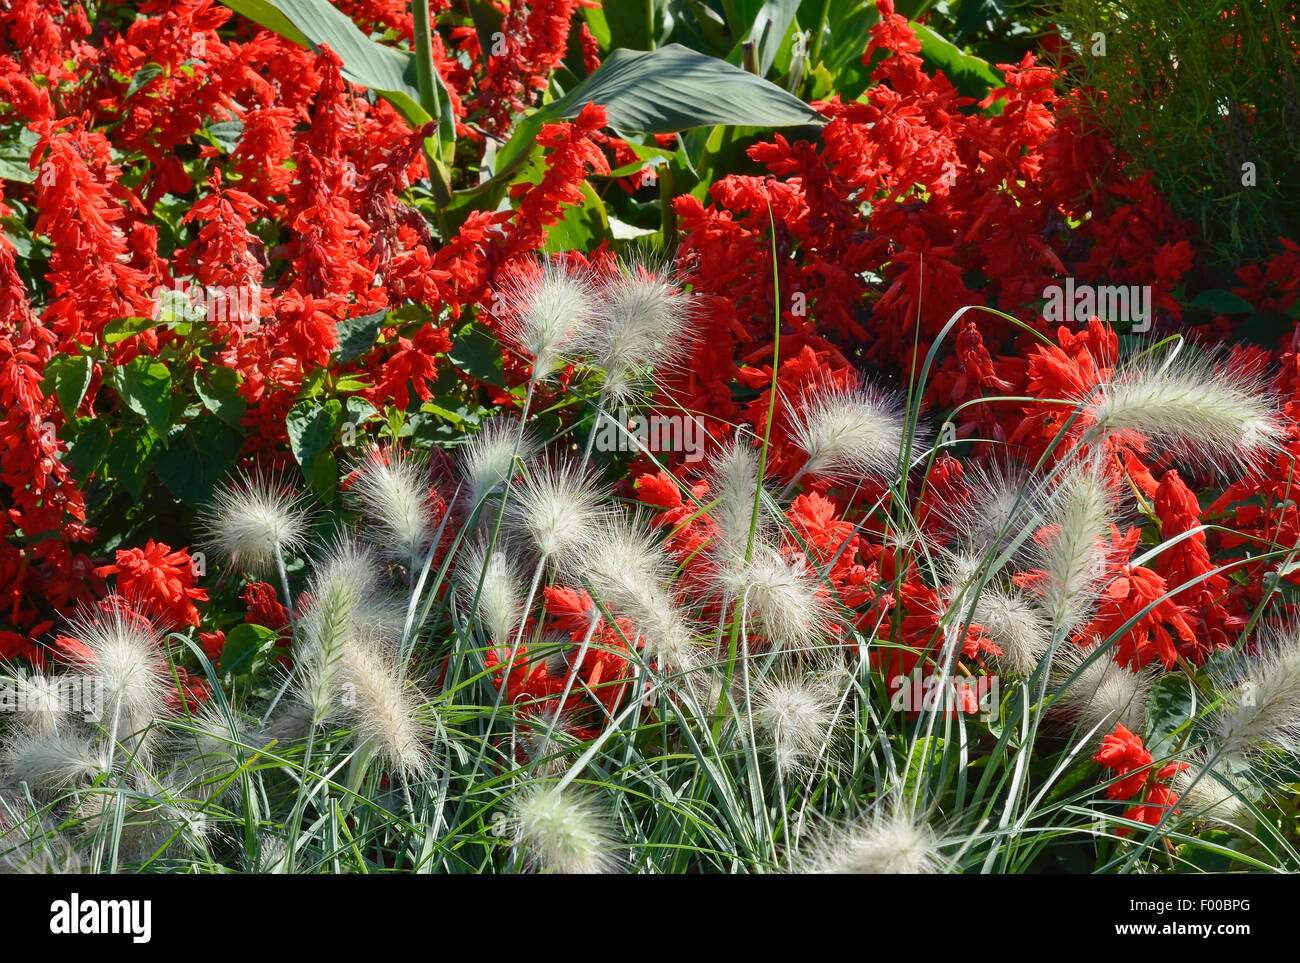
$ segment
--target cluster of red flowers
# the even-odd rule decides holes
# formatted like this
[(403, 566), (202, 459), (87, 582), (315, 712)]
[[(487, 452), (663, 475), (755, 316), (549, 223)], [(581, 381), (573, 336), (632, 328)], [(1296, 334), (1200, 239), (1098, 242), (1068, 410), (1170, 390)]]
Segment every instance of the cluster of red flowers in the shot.
[[(1121, 724), (1117, 724), (1113, 733), (1104, 737), (1102, 746), (1095, 756), (1093, 761), (1115, 772), (1117, 778), (1106, 787), (1107, 798), (1129, 800), (1139, 796), (1139, 803), (1125, 812), (1124, 818), (1157, 827), (1177, 804), (1177, 796), (1169, 786), (1169, 781), (1180, 772), (1190, 768), (1186, 763), (1168, 763), (1157, 770), (1153, 766), (1153, 759), (1140, 737), (1129, 731)], [(1120, 836), (1127, 837), (1132, 831), (1131, 827), (1121, 827), (1118, 831)]]
[[(367, 98), (341, 80), (339, 59), (326, 48), (315, 54), (242, 20), (214, 0), (143, 3), (120, 33), (94, 28), (81, 7), (42, 0), (18, 0), (0, 11), (0, 123), (23, 122), (39, 137), (32, 156), (34, 183), (5, 183), (5, 194), (37, 212), (32, 231), (50, 244), (44, 307), (34, 311), (9, 238), (0, 238), (0, 394), (5, 454), (0, 460), (0, 656), (32, 655), (53, 614), (103, 595), (105, 567), (75, 547), (95, 541), (81, 493), (64, 461), (67, 418), (100, 416), (118, 402), (101, 391), (110, 368), (166, 351), (175, 363), (197, 370), (214, 364), (235, 371), (246, 406), (244, 454), (278, 467), (288, 459), (285, 420), (310, 371), (334, 362), (340, 322), (413, 302), (427, 307), (434, 320), (411, 334), (390, 326), (345, 370), (367, 374), (362, 395), (377, 406), (430, 398), (455, 318), (486, 297), (498, 269), (535, 253), (591, 171), (608, 173), (603, 110), (589, 106), (574, 122), (547, 125), (538, 137), (548, 161), (541, 182), (517, 187), (514, 210), (470, 213), (453, 236), (435, 239), (424, 218), (398, 197), (425, 169), (421, 145), (429, 130), (412, 130), (386, 100)], [(459, 135), (477, 140), (528, 101), (557, 63), (577, 5), (571, 0), (513, 5), (506, 34), (518, 49), (490, 52), (486, 64), (470, 69), (434, 35), (434, 56), (451, 92)], [(186, 336), (165, 325), (105, 339), (105, 327), (118, 319), (156, 317), (155, 291), (188, 289), (224, 293), (201, 331)], [(75, 411), (65, 411), (42, 378), (52, 357), (88, 353), (96, 359)], [(159, 257), (159, 206), (167, 197), (193, 198), (182, 220), (194, 238), (171, 258)], [(356, 0), (343, 6), (360, 21), (410, 37), (409, 4)], [(457, 44), (477, 64), (478, 38), (473, 30), (456, 32)], [(271, 248), (264, 239), (287, 228), (289, 243)], [(132, 156), (130, 179), (116, 158)]]
[[(440, 225), (441, 238), (403, 196), (426, 172), (421, 146), (431, 129), (413, 130), (389, 103), (349, 87), (331, 50), (308, 51), (240, 19), (214, 0), (147, 1), (119, 32), (56, 0), (11, 0), (0, 13), (0, 124), (23, 123), (35, 136), (30, 182), (5, 183), (0, 216), (32, 210), (31, 236), (48, 249), (39, 300), (29, 292), (14, 243), (0, 236), (0, 656), (37, 659), (54, 614), (117, 592), (168, 629), (197, 626), (201, 589), (189, 553), (156, 541), (95, 558), (85, 499), (65, 461), (68, 422), (110, 414), (122, 403), (106, 386), (115, 368), (164, 353), (182, 377), (214, 365), (234, 372), (245, 410), (243, 457), (278, 465), (289, 459), (286, 416), (315, 372), (362, 376), (358, 393), (376, 407), (431, 399), (440, 378), (472, 379), (444, 363), (459, 318), (489, 297), (499, 279), (539, 250), (592, 175), (607, 175), (634, 155), (605, 131), (601, 105), (540, 130), (541, 175), (513, 186), (509, 204)], [(856, 384), (864, 368), (897, 385), (918, 377), (933, 349), (922, 401), (938, 413), (960, 408), (956, 436), (993, 439), (1030, 464), (1045, 453), (1069, 418), (1055, 399), (1084, 397), (1113, 375), (1119, 336), (1101, 321), (1050, 331), (1038, 302), (1061, 277), (1151, 286), (1157, 327), (1182, 321), (1184, 286), (1197, 279), (1192, 237), (1145, 178), (1130, 179), (1077, 96), (1032, 57), (1000, 66), (1005, 82), (977, 105), (924, 65), (916, 36), (890, 0), (877, 0), (881, 18), (863, 55), (874, 82), (861, 101), (816, 104), (827, 121), (817, 142), (776, 136), (748, 151), (765, 175), (732, 175), (673, 203), (682, 236), (678, 257), (701, 303), (691, 357), (663, 385), (675, 408), (704, 413), (717, 437), (736, 424), (771, 425), (770, 473), (787, 482), (799, 471), (792, 417), (811, 392)], [(1178, 472), (1138, 436), (1107, 444), (1109, 482), (1142, 494), (1164, 539), (1185, 536), (1149, 566), (1136, 563), (1140, 529), (1110, 532), (1105, 596), (1074, 642), (1084, 645), (1120, 631), (1114, 658), (1129, 668), (1201, 662), (1237, 638), (1276, 564), (1252, 548), (1300, 541), (1300, 511), (1291, 491), (1300, 433), (1292, 429), (1282, 452), (1201, 507), (1209, 476)], [(899, 643), (925, 654), (936, 643), (945, 593), (877, 522), (856, 523), (864, 504), (892, 506), (893, 493), (866, 485), (854, 497), (813, 478), (787, 509), (786, 558), (826, 573), (826, 592), (866, 629), (893, 624)], [(433, 42), (467, 151), (507, 132), (511, 115), (533, 102), (565, 50), (580, 0), (509, 4), (499, 42), (486, 52), (472, 27)], [(491, 656), (509, 701), (568, 716), (613, 709), (628, 685), (627, 647), (636, 626), (597, 618), (585, 592), (550, 588), (547, 628), (589, 649), (579, 666), (518, 653)], [(641, 473), (635, 484), (685, 571), (684, 592), (707, 583), (699, 549), (713, 535), (706, 483), (688, 479), (694, 503), (668, 472)], [(154, 291), (188, 285), (249, 295), (191, 332), (160, 325), (110, 333), (111, 324), (155, 314)], [(1234, 293), (1260, 311), (1291, 312), (1300, 296), (1300, 246), (1288, 241), (1271, 263), (1242, 267)], [(941, 542), (940, 516), (971, 496), (961, 463), (944, 456), (931, 470), (911, 514)], [(1294, 426), (1300, 418), (1300, 332), (1275, 352), (1237, 347), (1227, 365), (1281, 364), (1275, 383)], [(342, 323), (417, 304), (430, 319), (416, 328), (391, 314), (368, 351), (338, 364)], [(396, 0), (346, 0), (338, 5), (359, 21), (411, 38), (410, 5)], [(290, 615), (263, 582), (246, 587), (247, 620), (282, 631)], [(1144, 748), (1120, 727), (1097, 759), (1126, 776), (1141, 773)], [(69, 400), (45, 382), (53, 359), (91, 359), (81, 392)], [(175, 198), (184, 198), (190, 243), (163, 257), (160, 236)], [(1000, 653), (979, 625), (969, 625), (960, 652), (973, 665)], [(1149, 808), (1163, 806), (1160, 775), (1121, 782)], [(954, 312), (973, 304), (999, 309), (1024, 325), (973, 312), (947, 330)], [(589, 71), (599, 54), (585, 29), (578, 38)], [(1221, 334), (1227, 319), (1216, 317), (1192, 336)], [(1062, 448), (1079, 447), (1085, 425), (1072, 425)], [(221, 632), (201, 635), (209, 654), (220, 652)], [(524, 377), (518, 360), (505, 359), (507, 380)], [(970, 404), (989, 395), (1032, 399)], [(1222, 520), (1233, 530), (1200, 530)]]
[(504, 700), (525, 715), (539, 719), (543, 732), (548, 726), (581, 740), (594, 739), (621, 701), (630, 681), (631, 668), (627, 657), (629, 644), (643, 645), (630, 620), (618, 616), (610, 624), (585, 590), (553, 585), (544, 590), (547, 617), (541, 639), (558, 638), (579, 648), (567, 658), (555, 659), (550, 651), (531, 656), (526, 644), (486, 652), (485, 661), (498, 687), (504, 686)]

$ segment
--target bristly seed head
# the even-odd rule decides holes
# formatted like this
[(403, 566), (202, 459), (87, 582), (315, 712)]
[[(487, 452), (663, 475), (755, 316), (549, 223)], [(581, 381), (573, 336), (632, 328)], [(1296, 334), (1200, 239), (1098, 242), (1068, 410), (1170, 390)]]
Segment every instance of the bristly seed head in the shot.
[(603, 397), (608, 403), (619, 404), (631, 401), (644, 391), (664, 366), (683, 356), (689, 345), (693, 308), (693, 296), (683, 291), (680, 279), (655, 270), (641, 260), (622, 263), (617, 274), (602, 283), (599, 292), (602, 304), (591, 326), (580, 340), (582, 350), (589, 362), (604, 371)]
[(251, 473), (217, 488), (211, 503), (202, 514), (203, 544), (234, 566), (258, 574), (264, 574), (276, 570), (281, 560), (296, 556), (305, 547), (310, 515), (305, 503), (306, 497), (267, 476)]
[(902, 453), (905, 425), (897, 407), (880, 394), (870, 389), (831, 386), (814, 393), (793, 411), (791, 433), (796, 443), (806, 456), (804, 473), (846, 481), (859, 479), (863, 476), (885, 477), (895, 470)]
[(362, 514), (376, 526), (372, 540), (385, 556), (413, 565), (413, 559), (421, 559), (432, 543), (437, 526), (431, 500), (431, 477), (427, 463), (421, 456), (391, 446), (372, 449), (356, 470), (349, 492)]
[(494, 311), (501, 325), (503, 335), (513, 347), (534, 359), (532, 379), (536, 381), (543, 379), (576, 357), (583, 336), (597, 311), (597, 289), (588, 269), (569, 266), (559, 259), (549, 259), (539, 263), (531, 261), (503, 280), (499, 288), (501, 312)]
[(568, 874), (599, 874), (613, 872), (617, 867), (614, 844), (605, 821), (588, 803), (569, 791), (535, 784), (512, 797), (512, 814), (506, 821), (507, 830), (515, 845), (522, 848), (529, 866), (540, 872)]

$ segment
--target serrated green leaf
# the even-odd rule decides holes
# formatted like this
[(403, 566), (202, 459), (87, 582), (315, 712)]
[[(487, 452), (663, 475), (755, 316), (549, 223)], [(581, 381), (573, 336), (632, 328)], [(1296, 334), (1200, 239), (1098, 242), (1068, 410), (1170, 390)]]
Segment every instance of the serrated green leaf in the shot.
[(154, 79), (163, 73), (163, 67), (157, 63), (151, 62), (141, 67), (134, 75), (124, 95), (124, 100), (128, 100), (136, 93)]
[(93, 362), (90, 356), (56, 355), (49, 360), (46, 365), (43, 381), (47, 394), (52, 390), (57, 397), (66, 420), (72, 420), (90, 384), (93, 372)]
[(146, 357), (138, 357), (121, 370), (121, 393), (128, 407), (143, 417), (159, 435), (164, 434), (170, 425), (172, 384), (169, 369), (162, 362)]
[(474, 322), (461, 329), (456, 335), (448, 357), (457, 368), (479, 381), (505, 389), (502, 348), (492, 332), (484, 325)]
[(339, 364), (348, 364), (366, 353), (373, 345), (389, 313), (386, 308), (375, 313), (345, 320), (337, 324), (338, 346), (335, 350), (335, 355)]
[(195, 376), (195, 390), (205, 407), (233, 429), (242, 430), (242, 420), (247, 408), (247, 400), (238, 394), (239, 380), (236, 372), (228, 368), (214, 368), (206, 377), (200, 374)]
[(94, 417), (78, 420), (77, 425), (77, 433), (61, 460), (68, 466), (78, 480), (84, 482), (101, 466), (108, 451), (111, 438), (109, 429), (103, 420)]
[(169, 435), (167, 449), (158, 456), (154, 473), (178, 499), (193, 507), (207, 501), (213, 489), (227, 474), (233, 465), (242, 446), (242, 437), (214, 415), (205, 413), (188, 424), (176, 426)]
[(323, 404), (312, 401), (301, 402), (290, 411), (286, 419), (286, 428), (294, 457), (301, 467), (308, 468), (330, 443), (341, 421), (342, 403), (336, 399), (330, 399)]
[(134, 426), (119, 431), (113, 435), (106, 458), (107, 468), (135, 500), (139, 500), (143, 491), (144, 482), (157, 449), (159, 438), (148, 426)]

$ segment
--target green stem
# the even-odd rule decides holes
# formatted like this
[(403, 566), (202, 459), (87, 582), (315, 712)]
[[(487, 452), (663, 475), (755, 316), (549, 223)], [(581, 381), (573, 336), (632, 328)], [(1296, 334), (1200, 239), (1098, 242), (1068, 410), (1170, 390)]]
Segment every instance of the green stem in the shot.
[[(774, 289), (774, 338), (770, 395), (759, 462), (758, 476), (744, 560), (746, 570), (752, 561), (761, 504), (761, 498), (778, 389), (778, 373), (780, 361), (779, 345), (781, 317), (779, 272), (777, 262), (774, 219), (769, 203), (768, 207)], [(725, 690), (729, 691), (733, 679), (739, 641), (741, 599), (737, 599), (734, 607), (729, 641), (725, 677)], [(715, 728), (715, 740), (720, 733), (722, 714), (720, 705)]]

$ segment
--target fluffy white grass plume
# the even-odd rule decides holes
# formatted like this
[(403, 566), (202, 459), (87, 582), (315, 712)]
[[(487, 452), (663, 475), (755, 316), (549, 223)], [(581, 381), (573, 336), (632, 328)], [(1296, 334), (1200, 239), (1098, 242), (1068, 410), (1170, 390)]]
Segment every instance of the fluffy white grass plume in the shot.
[[(759, 491), (759, 453), (749, 442), (748, 437), (738, 434), (716, 454), (711, 464), (709, 485), (716, 502), (709, 510), (718, 527), (717, 544), (710, 549), (714, 555), (744, 555), (753, 523), (754, 503)], [(760, 504), (755, 536), (760, 539), (773, 528), (771, 514)]]
[(884, 477), (894, 470), (901, 454), (905, 425), (897, 406), (880, 393), (865, 387), (827, 386), (811, 394), (794, 411), (791, 430), (795, 442), (807, 457), (803, 473), (851, 481), (864, 476)]
[(925, 822), (911, 816), (901, 807), (886, 808), (882, 806), (875, 807), (855, 825), (832, 832), (815, 845), (799, 867), (801, 872), (811, 874), (933, 874), (946, 871), (948, 863), (941, 854), (937, 837)]
[(517, 419), (497, 417), (486, 422), (478, 432), (471, 436), (460, 451), (459, 466), (471, 505), (477, 505), (490, 494), (509, 482), (515, 475), (519, 464), (530, 459), (537, 450), (537, 445), (530, 432), (525, 429), (521, 437)]
[(304, 494), (297, 493), (273, 478), (260, 474), (248, 474), (218, 488), (201, 518), (204, 545), (236, 567), (255, 573), (264, 573), (276, 570), (281, 560), (299, 554), (306, 544), (310, 515)]
[(512, 528), (524, 533), (544, 559), (562, 559), (577, 550), (589, 540), (593, 526), (597, 524), (602, 514), (601, 500), (594, 479), (580, 463), (570, 463), (558, 466), (536, 461), (531, 464), (523, 481), (510, 492), (506, 512)]
[(431, 477), (426, 459), (396, 447), (373, 448), (357, 468), (357, 474), (350, 489), (350, 494), (362, 513), (376, 527), (367, 530), (369, 539), (388, 557), (412, 564), (414, 559), (421, 559), (432, 543), (437, 527), (430, 500)]
[(655, 655), (673, 668), (681, 668), (688, 664), (695, 648), (693, 632), (688, 620), (673, 599), (671, 589), (674, 567), (647, 526), (623, 515), (610, 515), (593, 525), (588, 540), (565, 561), (564, 570), (575, 579), (585, 578), (594, 596), (616, 615), (624, 615), (631, 619)]
[[(1073, 720), (1082, 731), (1102, 734), (1112, 731), (1117, 722), (1134, 732), (1144, 732), (1148, 700), (1157, 675), (1154, 669), (1148, 668), (1135, 672), (1115, 662), (1107, 651), (1097, 654), (1095, 648), (1087, 648), (1067, 642), (1059, 646), (1054, 655), (1051, 674), (1057, 687), (1053, 701), (1053, 709)], [(1077, 670), (1078, 676), (1069, 681)]]
[(1033, 672), (1050, 647), (1051, 639), (1050, 624), (1036, 603), (1016, 592), (989, 585), (978, 594), (971, 608), (971, 621), (983, 627), (986, 634), (1004, 653), (998, 662), (1011, 671), (1027, 676)]
[(1178, 796), (1178, 808), (1184, 816), (1198, 822), (1214, 823), (1247, 832), (1254, 831), (1256, 820), (1248, 802), (1257, 791), (1226, 772), (1219, 765), (1206, 769), (1203, 759), (1192, 763), (1191, 767), (1176, 774), (1171, 785)]
[(681, 280), (642, 261), (621, 263), (618, 273), (600, 285), (602, 306), (579, 342), (588, 362), (604, 371), (603, 398), (612, 404), (626, 403), (641, 394), (651, 383), (652, 375), (682, 356), (689, 343), (693, 306), (693, 296), (683, 291)]
[(342, 657), (343, 699), (347, 715), (360, 742), (377, 751), (392, 769), (408, 776), (419, 775), (428, 771), (429, 757), (427, 749), (428, 728), (421, 716), (421, 704), (412, 685), (403, 681), (394, 664), (382, 652), (354, 643), (345, 646)]
[(1053, 492), (1046, 515), (1050, 531), (1038, 547), (1038, 567), (1045, 573), (1040, 587), (1044, 608), (1056, 628), (1070, 628), (1084, 618), (1094, 600), (1099, 581), (1105, 572), (1106, 550), (1103, 537), (1114, 517), (1114, 498), (1097, 468), (1091, 462), (1078, 464), (1067, 468)]
[(523, 852), (527, 867), (539, 872), (567, 874), (598, 874), (614, 872), (618, 867), (614, 841), (605, 817), (597, 812), (589, 802), (569, 790), (535, 784), (512, 797), (511, 812), (505, 824), (510, 838)]
[(828, 594), (820, 591), (820, 578), (803, 560), (791, 561), (770, 545), (758, 544), (750, 562), (730, 566), (723, 571), (721, 581), (727, 598), (740, 599), (745, 622), (746, 636), (761, 633), (777, 646), (786, 651), (807, 650), (823, 637), (834, 616), (833, 604)]
[(63, 677), (48, 675), (38, 670), (28, 671), (19, 670), (0, 678), (0, 682), (10, 689), (21, 713), (24, 724), (39, 733), (53, 732), (69, 715), (73, 706), (73, 698), (78, 692), (68, 685), (69, 680)]
[(322, 721), (338, 710), (336, 694), (339, 683), (341, 657), (345, 646), (361, 639), (378, 639), (400, 630), (400, 623), (382, 601), (376, 560), (369, 551), (351, 542), (339, 539), (319, 562), (308, 584), (309, 603), (299, 622), (300, 648), (297, 657), (300, 673), (296, 678), (298, 696), (312, 711), (313, 720)]
[(518, 569), (506, 548), (499, 544), (493, 549), (485, 542), (478, 542), (469, 547), (461, 557), (457, 574), (459, 594), (465, 605), (474, 605), (477, 597), (475, 612), (486, 630), (490, 640), (498, 646), (505, 646), (514, 638), (524, 611), (523, 587)]
[(153, 727), (166, 713), (166, 698), (173, 690), (173, 681), (163, 651), (163, 638), (151, 622), (131, 611), (127, 605), (119, 600), (95, 609), (84, 609), (70, 620), (68, 634), (81, 645), (67, 650), (69, 665), (103, 688), (100, 724), (124, 744), (132, 736), (135, 752), (142, 752), (153, 733)]
[(1235, 464), (1255, 465), (1279, 446), (1284, 434), (1277, 406), (1257, 374), (1238, 370), (1218, 370), (1206, 360), (1191, 358), (1177, 351), (1143, 360), (1122, 371), (1112, 382), (1101, 386), (1097, 395), (1084, 407), (1092, 435), (1100, 438), (1114, 433), (1135, 433), (1153, 441), (1156, 449), (1191, 464), (1211, 464), (1227, 471)]
[(1257, 656), (1241, 656), (1231, 670), (1218, 675), (1225, 702), (1216, 719), (1217, 739), (1222, 754), (1231, 760), (1272, 748), (1290, 751), (1300, 750), (1300, 627), (1289, 625), (1275, 628), (1259, 643)]
[(837, 701), (837, 694), (822, 676), (809, 675), (779, 675), (768, 678), (757, 686), (752, 702), (754, 722), (767, 738), (776, 765), (782, 773), (798, 772), (817, 757), (829, 734)]
[(224, 796), (237, 797), (237, 780), (228, 780), (229, 775), (239, 768), (241, 755), (245, 751), (249, 754), (270, 741), (270, 737), (264, 738), (254, 720), (232, 712), (230, 716), (209, 701), (193, 716), (173, 724), (177, 731), (172, 759), (172, 767), (167, 777), (180, 792), (200, 800), (207, 800), (225, 784)]
[(1021, 469), (1000, 466), (966, 469), (964, 475), (969, 497), (948, 506), (941, 526), (954, 545), (972, 556), (1007, 553), (1009, 560), (1019, 558), (1030, 543), (1029, 538), (1044, 522), (1043, 495)]
[(65, 787), (86, 785), (112, 768), (107, 741), (92, 739), (88, 734), (71, 731), (36, 732), (28, 731), (9, 736), (3, 754), (5, 781), (11, 784), (27, 783), (33, 790), (49, 790)]
[(501, 323), (503, 335), (513, 347), (534, 359), (532, 377), (534, 381), (541, 380), (574, 358), (582, 339), (597, 311), (597, 288), (587, 269), (569, 267), (560, 260), (549, 259), (524, 266), (501, 283), (499, 303), (502, 311), (493, 311)]

